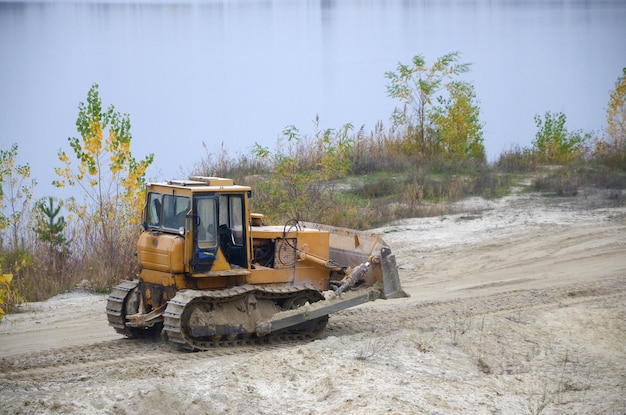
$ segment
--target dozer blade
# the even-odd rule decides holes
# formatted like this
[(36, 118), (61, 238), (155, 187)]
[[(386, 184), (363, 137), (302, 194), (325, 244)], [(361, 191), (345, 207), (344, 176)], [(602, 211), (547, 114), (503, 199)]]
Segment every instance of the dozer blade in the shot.
[(408, 297), (409, 295), (401, 288), (395, 256), (389, 247), (379, 235), (371, 233), (321, 224), (306, 222), (301, 222), (302, 226), (329, 232), (330, 244), (330, 256), (333, 261), (353, 268), (364, 262), (369, 261), (371, 265), (369, 270), (365, 276), (366, 283), (370, 286), (380, 283), (383, 288), (382, 298), (386, 299)]
[(262, 336), (270, 333), (276, 331), (291, 327), (326, 316), (335, 312), (371, 301), (376, 300), (382, 292), (374, 288), (368, 288), (348, 292), (334, 298), (316, 302), (312, 304), (307, 304), (296, 309), (284, 311), (276, 314), (267, 320), (257, 323), (256, 328), (257, 335)]

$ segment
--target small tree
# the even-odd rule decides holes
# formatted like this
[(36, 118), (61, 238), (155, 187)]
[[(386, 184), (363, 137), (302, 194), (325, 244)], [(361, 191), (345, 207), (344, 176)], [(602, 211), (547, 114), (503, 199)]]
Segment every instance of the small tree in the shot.
[(541, 159), (546, 162), (565, 163), (571, 160), (572, 158), (582, 154), (585, 138), (582, 132), (578, 131), (570, 133), (565, 126), (566, 120), (566, 116), (562, 113), (552, 113), (548, 111), (545, 114), (543, 120), (536, 114), (534, 118), (538, 130), (533, 143), (533, 147)]
[(606, 128), (607, 139), (600, 139), (595, 142), (595, 154), (606, 161), (616, 165), (626, 171), (626, 68), (623, 68), (623, 75), (619, 77), (615, 84), (615, 88), (610, 94), (607, 112), (607, 130)]
[(623, 75), (616, 80), (615, 88), (610, 94), (609, 104), (607, 110), (607, 125), (608, 123), (607, 133), (616, 147), (623, 147), (626, 140), (626, 68), (623, 68)]
[(36, 223), (33, 230), (38, 235), (39, 240), (47, 244), (50, 262), (54, 265), (58, 258), (65, 256), (69, 253), (69, 247), (70, 241), (65, 237), (64, 232), (67, 224), (64, 217), (59, 215), (61, 210), (62, 204), (54, 205), (54, 198), (48, 196), (47, 200), (42, 199), (35, 204), (35, 219)]
[(467, 82), (450, 82), (447, 88), (449, 93), (448, 97), (439, 96), (437, 101), (440, 105), (436, 107), (431, 115), (431, 119), (438, 138), (437, 145), (440, 151), (455, 159), (471, 158), (480, 161), (485, 161), (485, 153), (482, 126), (479, 118), (480, 110), (475, 101), (474, 87)]
[[(62, 149), (57, 153), (62, 166), (55, 169), (58, 179), (52, 182), (57, 187), (71, 186), (79, 188), (83, 194), (83, 202), (72, 198), (67, 203), (67, 209), (83, 222), (83, 227), (89, 240), (83, 244), (83, 248), (88, 247), (89, 251), (96, 252), (101, 265), (106, 267), (115, 266), (113, 273), (126, 273), (123, 268), (128, 266), (134, 251), (134, 238), (137, 232), (135, 224), (139, 223), (143, 197), (146, 170), (153, 161), (153, 153), (138, 161), (132, 156), (130, 148), (132, 137), (130, 131), (130, 115), (116, 112), (113, 105), (104, 110), (98, 91), (98, 85), (94, 84), (89, 90), (86, 103), (79, 103), (79, 113), (76, 123), (80, 138), (67, 138), (75, 159), (75, 165), (67, 152)], [(110, 275), (101, 283), (105, 284), (120, 276)]]
[(412, 60), (412, 65), (398, 64), (396, 72), (386, 72), (385, 77), (389, 80), (387, 91), (390, 97), (399, 99), (404, 106), (400, 109), (396, 108), (392, 116), (395, 124), (406, 126), (408, 135), (413, 135), (417, 146), (418, 153), (425, 157), (434, 149), (430, 146), (429, 127), (429, 121), (432, 110), (434, 97), (459, 75), (469, 71), (470, 63), (459, 63), (460, 52), (451, 52), (435, 60), (431, 67), (427, 67), (424, 55), (415, 55)]
[(13, 144), (10, 150), (0, 150), (0, 231), (10, 228), (10, 236), (11, 248), (16, 252), (20, 247), (20, 237), (22, 234), (25, 218), (30, 210), (30, 205), (33, 195), (33, 190), (37, 183), (35, 179), (30, 179), (31, 171), (29, 164), (21, 165), (17, 164), (18, 147), (17, 144)]

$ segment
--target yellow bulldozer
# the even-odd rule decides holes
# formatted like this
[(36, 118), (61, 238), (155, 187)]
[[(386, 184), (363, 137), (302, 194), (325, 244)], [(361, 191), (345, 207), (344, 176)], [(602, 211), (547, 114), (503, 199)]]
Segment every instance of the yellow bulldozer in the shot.
[(205, 350), (220, 345), (253, 342), (276, 338), (313, 338), (325, 328), (330, 313), (380, 298), (395, 298), (408, 296), (401, 288), (394, 255), (379, 235), (292, 220), (281, 226), (268, 226), (263, 223), (263, 215), (250, 212), (249, 201), (253, 191), (250, 187), (237, 185), (230, 179), (214, 177), (193, 176), (186, 180), (172, 180), (148, 185), (141, 232), (137, 245), (139, 272), (136, 279), (123, 281), (113, 289), (107, 300), (106, 311), (109, 323), (118, 332), (128, 337), (156, 336), (163, 331), (170, 341), (192, 350)]

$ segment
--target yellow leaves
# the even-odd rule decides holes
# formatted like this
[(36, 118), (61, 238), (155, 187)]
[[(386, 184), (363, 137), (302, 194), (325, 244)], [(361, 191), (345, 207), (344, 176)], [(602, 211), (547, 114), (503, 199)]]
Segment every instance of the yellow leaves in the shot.
[(0, 322), (5, 312), (5, 300), (12, 297), (11, 287), (10, 284), (13, 278), (13, 274), (9, 273), (0, 273)]
[[(116, 139), (118, 148), (117, 147), (117, 152), (120, 154), (126, 155), (126, 156), (130, 155), (130, 140), (120, 139), (118, 140), (117, 141)], [(115, 132), (111, 130), (111, 134), (115, 134)]]
[(99, 155), (102, 151), (102, 125), (94, 120), (89, 120), (89, 126), (92, 134), (83, 136), (84, 147), (84, 151), (89, 154), (94, 155)]
[(11, 282), (13, 278), (13, 274), (9, 273), (4, 273), (6, 274), (0, 274), (0, 283), (2, 283), (6, 284), (11, 283)]
[(72, 163), (69, 157), (65, 151), (59, 150), (58, 154), (59, 162), (63, 163), (64, 167), (55, 167), (54, 170), (55, 174), (61, 179), (59, 180), (53, 180), (52, 184), (58, 188), (62, 188), (69, 184), (71, 185), (72, 183), (73, 174), (70, 167)]
[(56, 167), (54, 170), (56, 175), (60, 177), (61, 178), (64, 183), (66, 179), (67, 180), (68, 180), (73, 177), (71, 169), (68, 167)]
[(617, 148), (622, 147), (626, 141), (626, 67), (623, 70), (623, 76), (619, 77), (615, 85), (615, 89), (610, 94), (609, 104), (607, 110), (607, 125), (608, 123), (607, 133), (613, 142), (612, 144)]
[(87, 218), (87, 206), (85, 205), (77, 205), (74, 201), (74, 203), (68, 205), (68, 209), (76, 215), (77, 219), (81, 220)]
[(70, 166), (71, 162), (66, 152), (62, 151), (61, 150), (58, 154), (59, 160), (63, 163)]
[(112, 126), (108, 131), (109, 134), (106, 143), (105, 150), (108, 152), (113, 153), (117, 153), (119, 149), (119, 143), (120, 139), (119, 134), (118, 134), (116, 129)]

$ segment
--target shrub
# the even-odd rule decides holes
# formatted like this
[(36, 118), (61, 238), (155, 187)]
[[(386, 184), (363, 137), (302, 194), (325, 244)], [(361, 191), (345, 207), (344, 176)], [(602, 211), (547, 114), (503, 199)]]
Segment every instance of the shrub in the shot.
[[(12, 311), (17, 304), (24, 302), (23, 298), (19, 291), (15, 286), (14, 281), (14, 276), (12, 272), (7, 272), (3, 271), (3, 263), (6, 258), (2, 258), (0, 261), (0, 323), (5, 313)], [(19, 270), (19, 265), (17, 265), (17, 270)]]
[(534, 118), (538, 130), (536, 134), (533, 146), (540, 160), (547, 163), (554, 163), (563, 164), (583, 156), (586, 136), (580, 131), (569, 132), (565, 126), (566, 120), (565, 114), (561, 113), (552, 114), (549, 111), (545, 113), (543, 120), (537, 114)]

